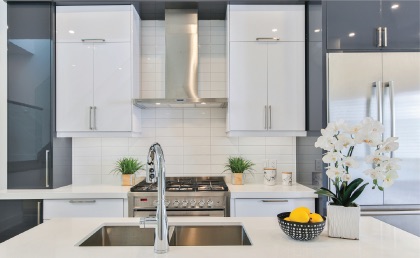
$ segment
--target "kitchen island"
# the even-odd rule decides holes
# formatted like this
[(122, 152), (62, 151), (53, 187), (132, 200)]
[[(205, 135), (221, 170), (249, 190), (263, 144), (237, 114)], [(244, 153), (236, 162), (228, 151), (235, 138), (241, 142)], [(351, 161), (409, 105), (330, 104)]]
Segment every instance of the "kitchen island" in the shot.
[[(150, 257), (174, 257), (178, 258), (199, 257), (227, 257), (231, 258), (238, 257), (321, 257), (326, 258), (387, 257), (419, 258), (420, 252), (420, 238), (392, 226), (370, 217), (362, 217), (360, 224), (360, 240), (346, 240), (327, 237), (327, 226), (320, 236), (315, 239), (306, 242), (293, 240), (284, 234), (278, 226), (277, 218), (269, 217), (258, 218), (194, 217), (169, 217), (169, 225), (242, 225), (247, 233), (252, 244), (248, 246), (171, 246), (167, 254), (159, 255), (155, 254), (152, 246), (97, 247), (81, 247), (77, 245), (98, 229), (104, 225), (138, 225), (139, 218), (69, 218), (53, 219), (7, 241), (0, 244), (0, 257), (17, 258), (33, 257), (52, 258), (91, 258), (98, 257), (102, 258), (121, 257), (127, 258)], [(146, 227), (153, 227), (153, 225), (146, 225)]]

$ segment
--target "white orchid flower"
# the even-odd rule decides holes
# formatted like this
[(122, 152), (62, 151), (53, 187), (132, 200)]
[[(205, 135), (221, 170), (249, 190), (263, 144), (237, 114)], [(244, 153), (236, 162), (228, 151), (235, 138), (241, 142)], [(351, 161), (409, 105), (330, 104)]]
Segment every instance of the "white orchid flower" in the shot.
[(378, 179), (383, 179), (384, 177), (383, 173), (378, 169), (376, 168), (374, 169), (368, 169), (364, 171), (364, 175), (365, 174), (371, 177), (373, 180)]
[(340, 178), (341, 178), (341, 177), (345, 172), (344, 170), (340, 168), (332, 167), (331, 166), (327, 168), (326, 175), (331, 179), (335, 180), (337, 177)]
[(365, 162), (369, 164), (373, 164), (378, 165), (384, 162), (390, 161), (389, 160), (390, 158), (386, 156), (382, 155), (369, 155), (365, 158)]
[(359, 163), (351, 157), (345, 157), (343, 160), (343, 165), (350, 168), (355, 168), (359, 167)]
[(386, 152), (388, 153), (397, 150), (399, 147), (399, 143), (395, 141), (398, 140), (398, 137), (389, 137), (389, 138), (385, 140), (386, 141), (382, 143), (378, 151), (382, 152)]
[(368, 144), (369, 146), (374, 147), (378, 146), (381, 142), (381, 135), (382, 134), (369, 132), (365, 130), (361, 130), (360, 132), (355, 135), (355, 141), (357, 144), (364, 143)]
[(324, 163), (335, 163), (339, 161), (343, 158), (343, 155), (339, 152), (327, 152), (322, 159)]
[(351, 175), (347, 173), (344, 173), (341, 177), (342, 181), (350, 181), (351, 177)]
[(390, 171), (388, 172), (387, 172), (384, 179), (383, 180), (383, 185), (384, 187), (388, 187), (392, 185), (394, 182), (394, 180), (398, 178), (398, 173), (395, 171)]
[(357, 125), (347, 126), (347, 127), (345, 131), (344, 132), (346, 133), (355, 135), (356, 134), (362, 129), (362, 124), (355, 124)]
[(336, 145), (336, 150), (341, 150), (347, 148), (348, 148), (355, 145), (355, 143), (353, 139), (349, 136), (345, 134), (341, 134), (337, 135), (337, 137), (338, 139)]

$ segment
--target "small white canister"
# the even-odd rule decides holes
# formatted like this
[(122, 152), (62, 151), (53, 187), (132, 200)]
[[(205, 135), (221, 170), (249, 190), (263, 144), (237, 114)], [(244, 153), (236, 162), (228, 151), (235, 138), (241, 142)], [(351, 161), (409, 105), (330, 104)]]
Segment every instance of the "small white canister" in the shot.
[(282, 172), (282, 185), (289, 186), (293, 185), (292, 184), (292, 172)]
[(267, 185), (272, 186), (276, 184), (276, 182), (277, 172), (275, 168), (264, 168), (264, 184)]

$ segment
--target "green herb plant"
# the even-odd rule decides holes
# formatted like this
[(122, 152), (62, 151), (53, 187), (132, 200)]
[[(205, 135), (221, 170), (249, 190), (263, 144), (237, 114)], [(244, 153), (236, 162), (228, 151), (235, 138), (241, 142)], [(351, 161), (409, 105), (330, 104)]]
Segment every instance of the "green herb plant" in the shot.
[(133, 174), (139, 170), (144, 168), (144, 164), (143, 164), (136, 159), (135, 158), (127, 157), (129, 158), (125, 157), (121, 159), (119, 159), (116, 163), (116, 167), (112, 170), (114, 173), (129, 174)]
[(241, 157), (230, 157), (228, 158), (228, 162), (225, 166), (225, 170), (222, 172), (230, 171), (233, 173), (243, 173), (246, 171), (250, 172), (252, 175), (252, 172), (255, 170), (252, 168), (255, 164), (248, 160)]

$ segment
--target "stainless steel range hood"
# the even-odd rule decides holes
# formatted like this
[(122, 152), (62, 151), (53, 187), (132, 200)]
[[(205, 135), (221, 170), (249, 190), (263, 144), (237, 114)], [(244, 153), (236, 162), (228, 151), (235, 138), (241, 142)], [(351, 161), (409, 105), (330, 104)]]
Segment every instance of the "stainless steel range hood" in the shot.
[(198, 63), (198, 17), (197, 10), (187, 9), (167, 9), (165, 12), (165, 69), (165, 98), (151, 99), (135, 99), (133, 104), (140, 108), (173, 107), (227, 107), (227, 98), (200, 98), (198, 95), (198, 81), (197, 77)]

